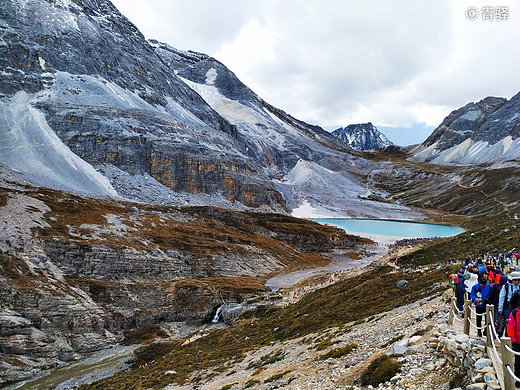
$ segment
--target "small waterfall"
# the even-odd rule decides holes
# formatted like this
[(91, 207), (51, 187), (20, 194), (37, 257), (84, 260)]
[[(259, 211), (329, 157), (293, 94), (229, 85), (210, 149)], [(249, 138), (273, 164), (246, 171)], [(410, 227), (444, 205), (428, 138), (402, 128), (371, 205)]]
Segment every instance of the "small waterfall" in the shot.
[(221, 306), (217, 308), (215, 315), (211, 322), (214, 323), (218, 323), (220, 318), (220, 315), (222, 310), (222, 306)]

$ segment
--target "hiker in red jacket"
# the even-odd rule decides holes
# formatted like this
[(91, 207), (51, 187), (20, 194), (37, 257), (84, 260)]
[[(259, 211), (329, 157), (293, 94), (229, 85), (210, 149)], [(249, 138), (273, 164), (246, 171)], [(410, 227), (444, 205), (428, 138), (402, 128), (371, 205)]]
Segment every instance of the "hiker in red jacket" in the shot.
[(500, 268), (497, 268), (495, 272), (495, 278), (494, 282), (497, 283), (499, 283), (501, 278), (504, 276), (501, 271)]

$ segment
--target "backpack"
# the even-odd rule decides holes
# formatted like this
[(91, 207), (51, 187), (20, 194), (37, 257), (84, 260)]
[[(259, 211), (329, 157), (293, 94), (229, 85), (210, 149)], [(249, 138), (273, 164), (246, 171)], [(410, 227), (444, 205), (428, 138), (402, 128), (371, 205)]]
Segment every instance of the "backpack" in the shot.
[(458, 273), (451, 273), (453, 274), (449, 275), (449, 286), (453, 289), (457, 288), (456, 287), (456, 284), (458, 284)]
[(516, 322), (517, 318), (517, 314), (518, 308), (515, 308), (512, 312), (513, 317), (512, 317), (515, 322), (515, 326), (516, 328), (517, 320)]
[(516, 310), (520, 305), (520, 289), (518, 290), (516, 290), (512, 295), (510, 301), (509, 301), (511, 306), (510, 307)]

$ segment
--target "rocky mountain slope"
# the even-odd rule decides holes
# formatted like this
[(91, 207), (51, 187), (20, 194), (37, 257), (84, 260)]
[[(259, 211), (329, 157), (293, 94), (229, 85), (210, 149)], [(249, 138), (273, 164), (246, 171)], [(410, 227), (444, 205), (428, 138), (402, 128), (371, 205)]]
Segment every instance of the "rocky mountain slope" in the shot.
[(82, 197), (44, 188), (36, 188), (16, 184), (9, 172), (3, 171), (0, 189), (0, 335), (0, 384), (33, 378), (41, 371), (107, 347), (122, 340), (126, 331), (158, 323), (164, 324), (182, 321), (196, 323), (209, 322), (222, 302), (241, 302), (245, 296), (264, 291), (267, 276), (287, 270), (322, 265), (330, 262), (331, 258), (318, 254), (336, 249), (350, 252), (365, 241), (348, 235), (339, 229), (272, 213), (244, 213), (215, 208), (152, 206)]
[[(236, 78), (223, 64), (203, 54), (181, 51), (155, 41), (146, 41), (140, 32), (108, 1), (95, 0), (54, 2), (41, 0), (32, 2), (10, 1), (1, 10), (2, 43), (0, 51), (2, 89), (0, 103), (3, 114), (0, 119), (0, 164), (23, 173), (23, 179), (29, 183), (83, 194), (117, 196), (128, 199), (161, 204), (212, 204), (236, 209), (265, 207), (280, 212), (287, 212), (310, 203), (320, 215), (343, 214), (357, 216), (375, 216), (392, 215), (409, 218), (420, 218), (420, 214), (402, 205), (389, 206), (364, 195), (372, 192), (363, 181), (363, 176), (375, 167), (373, 162), (355, 154), (343, 143), (321, 128), (304, 123), (265, 102)], [(301, 165), (312, 167), (306, 183), (294, 184), (292, 178)], [(324, 173), (325, 180), (342, 183), (339, 191), (331, 192), (319, 184)], [(47, 20), (43, 28), (34, 28), (38, 20)], [(324, 193), (329, 200), (317, 203)]]
[(492, 163), (507, 160), (520, 160), (520, 92), (508, 100), (504, 98), (488, 97), (476, 103), (469, 103), (463, 107), (452, 112), (441, 124), (424, 143), (412, 149), (413, 161), (427, 161), (437, 164), (456, 164), (463, 165), (487, 163)]
[(370, 150), (372, 149), (383, 148), (394, 144), (386, 138), (387, 137), (376, 128), (371, 122), (361, 124), (352, 124), (343, 128), (339, 128), (333, 131), (332, 134), (343, 141), (353, 149), (359, 151)]
[[(108, 1), (50, 2), (41, 0), (34, 2), (12, 1), (2, 7), (3, 44), (1, 48), (2, 68), (2, 123), (2, 144), (1, 163), (24, 172), (26, 179), (36, 184), (88, 193), (114, 194), (114, 190), (89, 168), (77, 162), (78, 158), (99, 170), (106, 166), (105, 174), (117, 189), (119, 176), (148, 175), (175, 192), (209, 193), (252, 206), (268, 205), (283, 207), (283, 200), (270, 181), (245, 154), (245, 144), (233, 126), (208, 106), (201, 97), (190, 88), (167, 67), (137, 29)], [(27, 167), (20, 163), (30, 141), (40, 146), (31, 151), (31, 166)], [(60, 166), (62, 182), (55, 180), (56, 164)], [(59, 161), (48, 161), (46, 155), (55, 155)], [(40, 20), (45, 20), (44, 26), (34, 27)], [(52, 131), (60, 138), (51, 137)]]
[[(518, 162), (506, 161), (483, 167), (442, 166), (407, 160), (405, 151), (394, 147), (364, 153), (356, 152), (319, 127), (306, 124), (263, 101), (222, 64), (204, 54), (182, 51), (156, 41), (148, 41), (110, 2), (102, 0), (29, 1), (15, 0), (3, 3), (0, 9), (0, 85), (0, 346), (0, 384), (34, 377), (43, 371), (130, 338), (129, 333), (152, 329), (152, 339), (159, 327), (178, 321), (198, 323), (210, 320), (223, 302), (235, 303), (263, 292), (268, 276), (299, 268), (308, 268), (331, 261), (332, 253), (359, 257), (364, 241), (332, 228), (278, 214), (273, 211), (305, 217), (330, 215), (420, 219), (426, 214), (440, 221), (449, 213), (492, 215), (513, 210), (520, 202)], [(357, 307), (342, 307), (369, 298), (361, 285), (357, 300), (344, 302), (342, 290), (287, 315), (293, 321), (287, 329), (301, 331), (303, 325), (328, 326), (318, 314), (311, 317), (313, 307), (331, 307), (329, 321), (355, 321), (360, 314)], [(515, 97), (510, 102), (490, 101), (481, 106), (490, 129), (514, 123)], [(364, 305), (367, 312), (379, 313), (384, 305)], [(246, 327), (249, 331), (274, 332), (271, 321), (265, 329)], [(431, 279), (416, 284), (423, 295)], [(232, 350), (236, 347), (225, 338), (219, 341)], [(270, 335), (253, 346), (273, 342)], [(188, 369), (182, 358), (179, 370)], [(267, 320), (278, 322), (281, 314)], [(381, 287), (388, 276), (380, 276)]]
[[(83, 194), (121, 197), (148, 203), (178, 205), (191, 204), (220, 206), (232, 209), (259, 208), (303, 216), (389, 217), (411, 219), (423, 218), (421, 213), (407, 206), (408, 195), (391, 185), (395, 180), (382, 172), (402, 172), (409, 188), (426, 174), (419, 164), (411, 171), (398, 160), (380, 159), (353, 151), (323, 129), (302, 122), (263, 101), (220, 62), (203, 54), (180, 50), (156, 41), (146, 41), (142, 35), (110, 2), (95, 0), (55, 2), (40, 0), (31, 2), (10, 1), (1, 10), (2, 44), (0, 48), (1, 73), (0, 164), (20, 172), (26, 182)], [(518, 158), (518, 95), (509, 100), (491, 98), (454, 112), (426, 143), (412, 150), (413, 159), (467, 163)], [(440, 179), (439, 186), (453, 193), (460, 189), (459, 183), (445, 177)], [(436, 202), (414, 197), (414, 206), (422, 208)], [(35, 28), (36, 20), (47, 20), (43, 28)], [(501, 151), (494, 154), (482, 141)]]
[(329, 133), (318, 127), (307, 124), (294, 118), (264, 101), (246, 86), (225, 66), (213, 58), (191, 51), (182, 51), (165, 44), (153, 40), (149, 41), (164, 62), (195, 91), (201, 95), (208, 104), (234, 126), (247, 142), (246, 149), (250, 157), (254, 159), (267, 175), (272, 178), (275, 188), (282, 194), (289, 210), (298, 217), (306, 209), (306, 217), (310, 206), (313, 216), (324, 216), (338, 214), (356, 216), (371, 216), (398, 215), (408, 218), (422, 218), (419, 214), (402, 205), (376, 201), (369, 195), (380, 192), (367, 186), (361, 177), (381, 164), (365, 159), (362, 155), (351, 153), (351, 149)]

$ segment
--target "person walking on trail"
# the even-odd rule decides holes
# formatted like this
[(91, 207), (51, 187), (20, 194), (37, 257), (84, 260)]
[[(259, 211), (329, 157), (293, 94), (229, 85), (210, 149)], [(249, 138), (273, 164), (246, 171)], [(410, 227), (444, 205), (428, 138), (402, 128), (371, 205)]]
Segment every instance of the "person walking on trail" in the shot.
[[(478, 284), (474, 285), (471, 291), (471, 299), (475, 304), (477, 316), (476, 315), (477, 334), (480, 338), (482, 335), (481, 326), (482, 322), (482, 318), (485, 314), (486, 309), (485, 305), (485, 301), (486, 297), (489, 293), (490, 289), (489, 285), (487, 284), (487, 280), (483, 277), (478, 279)], [(485, 318), (484, 326), (487, 322)]]
[(503, 275), (501, 270), (498, 268), (497, 267), (495, 274), (495, 278), (494, 282), (497, 283), (499, 283), (502, 277), (504, 277), (504, 275)]
[(500, 292), (499, 299), (498, 310), (498, 314), (501, 318), (497, 325), (497, 333), (499, 337), (501, 337), (505, 327), (505, 323), (509, 316), (512, 310), (510, 302), (513, 295), (515, 291), (519, 290), (520, 286), (520, 272), (514, 271), (509, 275), (509, 280), (503, 287)]
[(506, 276), (499, 274), (501, 277), (499, 281), (490, 285), (490, 291), (486, 299), (485, 304), (493, 305), (494, 311), (495, 327), (497, 327), (498, 322), (498, 318), (499, 302), (500, 292), (505, 284), (507, 283), (508, 279)]
[[(515, 352), (520, 352), (520, 308), (519, 310), (520, 302), (520, 290), (517, 290), (513, 295), (511, 299), (511, 306), (512, 310), (508, 318), (507, 325), (507, 336), (511, 338), (512, 347)], [(520, 377), (520, 356), (516, 355), (515, 354), (514, 371), (516, 377)], [(520, 382), (516, 381), (515, 384), (515, 388), (520, 388)]]
[(461, 269), (458, 273), (457, 277), (457, 281), (455, 285), (455, 293), (457, 301), (457, 307), (459, 311), (460, 314), (462, 314), (464, 310), (464, 297), (466, 290), (465, 280), (469, 279), (469, 275), (465, 274), (463, 269)]

